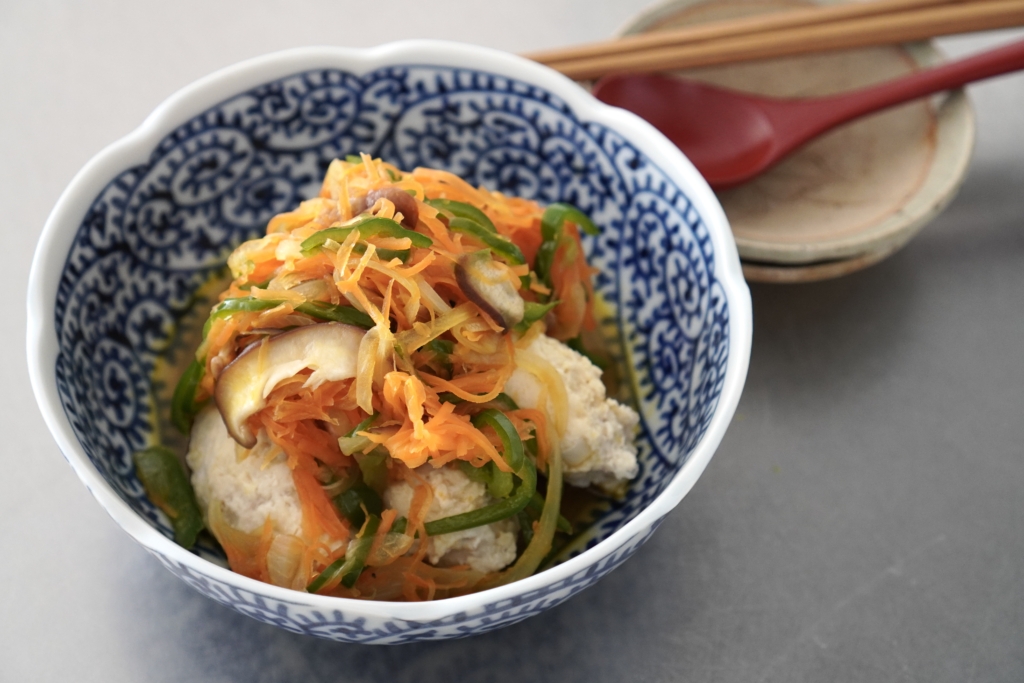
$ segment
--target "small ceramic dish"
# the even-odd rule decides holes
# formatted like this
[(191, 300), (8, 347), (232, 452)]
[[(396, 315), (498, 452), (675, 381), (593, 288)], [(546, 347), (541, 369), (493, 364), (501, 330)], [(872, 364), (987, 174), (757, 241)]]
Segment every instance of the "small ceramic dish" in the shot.
[[(253, 618), (293, 631), (342, 641), (388, 643), (467, 636), (517, 622), (563, 601), (617, 567), (643, 543), (697, 480), (719, 443), (736, 407), (747, 371), (752, 326), (749, 296), (725, 215), (701, 176), (658, 132), (634, 115), (605, 106), (553, 71), (512, 55), (453, 43), (406, 42), (363, 51), (321, 47), (272, 54), (214, 73), (170, 97), (138, 129), (91, 160), (65, 191), (46, 224), (33, 262), (28, 297), (28, 354), (32, 385), (43, 415), (61, 450), (91, 492), (116, 522), (174, 573), (198, 591)], [(214, 547), (189, 552), (172, 542), (168, 520), (147, 500), (132, 468), (131, 453), (159, 439), (161, 393), (168, 390), (154, 375), (168, 360), (205, 284), (218, 274), (234, 245), (262, 233), (269, 218), (315, 193), (329, 161), (361, 150), (403, 167), (430, 166), (453, 171), (471, 182), (545, 202), (570, 201), (589, 213), (604, 232), (584, 245), (599, 272), (594, 284), (605, 305), (601, 327), (618, 346), (623, 376), (641, 415), (640, 473), (629, 489), (553, 567), (519, 582), (478, 593), (429, 603), (373, 602), (306, 594), (261, 583), (229, 571)]]
[[(952, 199), (965, 176), (974, 142), (974, 117), (964, 91), (958, 90), (931, 100), (920, 100), (853, 122), (814, 140), (769, 171), (750, 182), (718, 195), (729, 219), (748, 279), (784, 282), (808, 281), (841, 276), (877, 262), (901, 248)], [(784, 97), (823, 96), (884, 81), (942, 61), (942, 57), (929, 42), (842, 51), (680, 71), (679, 75), (747, 92)], [(628, 34), (660, 30), (699, 22), (791, 8), (802, 3), (773, 0), (754, 2), (748, 0), (672, 0), (635, 19), (623, 31)]]

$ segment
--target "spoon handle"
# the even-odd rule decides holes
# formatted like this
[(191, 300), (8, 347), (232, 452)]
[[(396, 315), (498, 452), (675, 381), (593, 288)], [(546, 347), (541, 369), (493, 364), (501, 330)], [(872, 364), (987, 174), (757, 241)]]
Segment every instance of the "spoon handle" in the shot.
[(881, 84), (834, 96), (804, 101), (809, 119), (815, 119), (819, 124), (812, 136), (860, 116), (938, 92), (976, 81), (1024, 68), (1024, 41), (1019, 41), (964, 59), (914, 73)]

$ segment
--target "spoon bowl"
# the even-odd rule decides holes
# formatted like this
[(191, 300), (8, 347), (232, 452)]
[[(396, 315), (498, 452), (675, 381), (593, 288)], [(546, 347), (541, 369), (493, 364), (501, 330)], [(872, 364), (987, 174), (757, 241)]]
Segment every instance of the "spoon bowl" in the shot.
[(595, 96), (606, 103), (630, 110), (653, 124), (686, 154), (714, 189), (728, 189), (754, 178), (815, 137), (853, 119), (902, 103), (978, 80), (1024, 68), (1024, 40), (970, 57), (859, 90), (823, 98), (785, 99), (759, 97), (657, 74), (613, 74), (598, 81), (593, 90)]
[(632, 111), (654, 125), (679, 147), (715, 189), (725, 188), (748, 176), (750, 169), (765, 169), (775, 161), (780, 137), (765, 105), (770, 100), (697, 82), (655, 74), (630, 74), (613, 76), (600, 80), (593, 90), (600, 100)]

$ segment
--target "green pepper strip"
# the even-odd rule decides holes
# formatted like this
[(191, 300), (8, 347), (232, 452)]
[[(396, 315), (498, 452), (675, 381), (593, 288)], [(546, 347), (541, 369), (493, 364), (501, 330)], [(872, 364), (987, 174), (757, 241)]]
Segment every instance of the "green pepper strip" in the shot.
[(364, 524), (366, 517), (366, 512), (379, 516), (383, 511), (384, 505), (378, 493), (363, 481), (361, 480), (345, 491), (334, 497), (334, 503), (339, 512), (355, 527), (360, 527)]
[(542, 241), (535, 259), (534, 269), (538, 276), (547, 286), (551, 287), (551, 269), (557, 249), (563, 235), (563, 229), (565, 222), (571, 222), (581, 227), (585, 233), (592, 235), (599, 235), (599, 230), (595, 225), (582, 211), (568, 204), (562, 203), (555, 203), (547, 207), (542, 215), (541, 223)]
[(526, 548), (513, 565), (509, 568), (492, 577), (486, 579), (475, 587), (481, 590), (507, 584), (524, 578), (533, 574), (552, 548), (552, 542), (556, 529), (562, 495), (562, 462), (560, 448), (554, 443), (549, 454), (547, 491), (541, 515)]
[(536, 469), (532, 462), (524, 457), (524, 465), (516, 474), (520, 477), (521, 481), (518, 487), (510, 496), (490, 505), (468, 512), (432, 521), (425, 524), (427, 536), (435, 536), (487, 525), (507, 518), (516, 514), (526, 506), (536, 489)]
[(349, 437), (353, 437), (362, 431), (366, 431), (373, 423), (379, 415), (379, 412), (375, 412), (366, 418), (355, 426), (346, 436)]
[(504, 414), (494, 409), (488, 409), (473, 417), (472, 422), (476, 427), (489, 426), (495, 429), (504, 447), (503, 456), (521, 482), (510, 496), (492, 504), (479, 509), (429, 522), (424, 525), (428, 536), (434, 536), (486, 525), (496, 522), (516, 514), (526, 506), (536, 490), (537, 476), (536, 469), (532, 461), (525, 457), (522, 442), (513, 425)]
[(500, 411), (493, 409), (487, 409), (474, 416), (471, 420), (472, 424), (479, 429), (483, 426), (489, 426), (494, 429), (502, 443), (504, 450), (503, 456), (513, 472), (518, 472), (522, 467), (525, 460), (523, 445), (518, 433), (508, 418)]
[(195, 398), (198, 386), (205, 373), (205, 366), (194, 359), (185, 370), (175, 388), (171, 403), (171, 422), (182, 434), (188, 434), (191, 428), (192, 422), (196, 413), (195, 406)]
[(543, 240), (551, 240), (556, 238), (567, 221), (576, 224), (586, 233), (590, 235), (599, 235), (600, 231), (587, 215), (574, 206), (564, 203), (555, 203), (548, 206), (542, 215), (541, 224)]
[[(503, 392), (497, 395), (496, 397), (484, 404), (473, 404), (477, 406), (495, 406), (504, 411), (518, 410), (519, 408), (515, 401), (508, 395)], [(441, 392), (437, 395), (441, 402), (451, 403), (455, 405), (463, 404), (468, 402), (451, 392)]]
[[(297, 312), (320, 320), (345, 323), (365, 329), (369, 329), (374, 326), (373, 320), (366, 314), (352, 307), (341, 306), (324, 302), (313, 301), (300, 304), (294, 308)], [(226, 317), (239, 312), (256, 312), (270, 309), (282, 304), (284, 300), (257, 299), (251, 297), (226, 299), (215, 307), (204, 325), (203, 332), (204, 340), (216, 319)]]
[(456, 216), (450, 219), (449, 228), (453, 231), (466, 234), (478, 240), (511, 265), (518, 265), (526, 262), (524, 255), (517, 245), (494, 232), (488, 230), (477, 222), (470, 219)]
[(422, 347), (421, 350), (431, 353), (441, 367), (450, 377), (453, 373), (454, 369), (450, 356), (454, 351), (454, 343), (450, 341), (435, 338)]
[(534, 270), (541, 282), (550, 288), (553, 286), (551, 278), (551, 269), (554, 262), (554, 258), (558, 245), (558, 239), (543, 241), (538, 249), (535, 259)]
[(513, 489), (514, 482), (512, 473), (500, 470), (492, 462), (489, 466), (491, 476), (487, 486), (488, 491), (492, 497), (500, 499), (505, 498), (510, 495)]
[[(538, 520), (542, 513), (544, 504), (544, 499), (539, 492), (536, 492), (527, 505), (524, 511), (532, 521)], [(565, 517), (560, 514), (557, 520), (557, 530), (567, 534), (572, 534), (573, 530), (571, 523)]]
[(375, 535), (381, 523), (381, 518), (375, 515), (370, 515), (355, 543), (346, 553), (346, 560), (341, 569), (343, 585), (348, 588), (352, 588), (361, 574), (369, 555)]
[(341, 582), (345, 587), (350, 588), (355, 584), (363, 569), (373, 543), (373, 539), (382, 520), (377, 516), (371, 514), (367, 519), (354, 543), (349, 546), (344, 557), (336, 560), (330, 565), (315, 579), (309, 583), (306, 590), (310, 593), (316, 593), (340, 574), (342, 578)]
[[(396, 258), (405, 263), (411, 254), (411, 250), (396, 250), (377, 248), (375, 252), (380, 260), (384, 262), (389, 262)], [(366, 249), (359, 251), (361, 250), (355, 249), (359, 253), (364, 253)]]
[(446, 199), (427, 199), (425, 203), (442, 212), (449, 214), (454, 217), (468, 219), (477, 223), (493, 234), (497, 234), (497, 231), (493, 223), (485, 213), (476, 207), (470, 204)]
[(330, 239), (340, 243), (354, 230), (358, 230), (361, 238), (376, 236), (396, 238), (408, 238), (414, 247), (429, 248), (433, 243), (430, 237), (402, 227), (398, 222), (382, 217), (371, 217), (351, 226), (330, 228), (316, 232), (301, 243), (302, 252), (307, 255), (322, 247), (325, 242)]
[(187, 549), (193, 547), (197, 536), (205, 525), (192, 488), (177, 456), (170, 450), (162, 446), (153, 446), (134, 453), (133, 458), (137, 475), (151, 501), (170, 518), (174, 532), (175, 541)]
[(371, 329), (375, 324), (370, 316), (352, 307), (336, 305), (325, 302), (314, 301), (312, 302), (305, 302), (295, 307), (296, 312), (321, 320), (344, 323), (365, 329)]
[(525, 302), (524, 315), (522, 320), (514, 326), (515, 331), (520, 334), (524, 334), (532, 324), (541, 319), (557, 306), (561, 302), (558, 300), (554, 300), (543, 304), (534, 302)]
[(246, 298), (234, 298), (226, 299), (215, 306), (203, 327), (203, 338), (206, 338), (213, 323), (217, 319), (226, 317), (238, 312), (254, 312), (266, 310), (276, 307), (283, 302), (276, 300), (259, 299), (248, 297)]
[(490, 462), (481, 467), (476, 467), (467, 461), (459, 460), (458, 464), (463, 473), (474, 481), (484, 484), (493, 498), (506, 498), (513, 490), (514, 482), (512, 473), (498, 469), (494, 463)]
[(361, 472), (364, 483), (379, 495), (383, 495), (388, 482), (388, 470), (386, 464), (388, 453), (384, 448), (379, 446), (368, 453), (357, 453), (353, 455)]

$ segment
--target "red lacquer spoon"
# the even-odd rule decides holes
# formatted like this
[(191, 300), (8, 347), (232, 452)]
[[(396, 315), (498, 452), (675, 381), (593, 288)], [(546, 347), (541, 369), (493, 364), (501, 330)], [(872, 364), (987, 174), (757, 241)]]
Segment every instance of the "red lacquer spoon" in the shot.
[(630, 110), (650, 122), (678, 146), (715, 189), (726, 189), (752, 179), (816, 136), (852, 119), (927, 95), (975, 81), (1024, 68), (1024, 40), (962, 60), (919, 72), (874, 86), (828, 97), (801, 99), (780, 99), (756, 96), (659, 74), (614, 74), (601, 79), (594, 87), (593, 94), (604, 102)]

